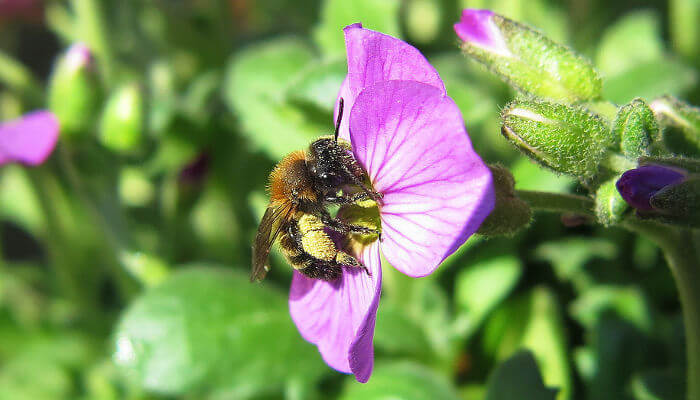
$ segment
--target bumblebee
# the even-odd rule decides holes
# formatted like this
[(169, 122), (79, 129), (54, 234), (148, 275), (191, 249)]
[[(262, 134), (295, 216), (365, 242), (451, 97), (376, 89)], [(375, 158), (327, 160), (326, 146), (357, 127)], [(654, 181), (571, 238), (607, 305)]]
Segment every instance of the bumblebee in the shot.
[(368, 271), (358, 260), (340, 248), (329, 234), (334, 231), (344, 235), (350, 233), (379, 234), (379, 231), (347, 223), (332, 217), (326, 207), (331, 204), (348, 204), (367, 199), (380, 200), (382, 196), (364, 185), (364, 171), (352, 154), (349, 143), (338, 140), (339, 127), (343, 114), (343, 98), (339, 104), (339, 112), (334, 135), (320, 138), (311, 143), (308, 149), (292, 152), (279, 162), (269, 176), (269, 187), (270, 201), (256, 233), (253, 248), (251, 282), (262, 280), (269, 269), (267, 262), (271, 246), (278, 238), (281, 251), (293, 268), (309, 278), (334, 281), (342, 275), (342, 266), (358, 267)]

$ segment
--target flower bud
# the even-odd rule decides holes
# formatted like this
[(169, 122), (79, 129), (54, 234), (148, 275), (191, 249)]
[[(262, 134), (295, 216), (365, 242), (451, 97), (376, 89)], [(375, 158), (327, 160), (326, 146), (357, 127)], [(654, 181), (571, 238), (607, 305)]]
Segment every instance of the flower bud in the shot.
[(616, 140), (619, 140), (622, 153), (629, 158), (636, 159), (640, 157), (649, 155), (651, 145), (659, 136), (659, 131), (655, 116), (647, 104), (641, 99), (636, 99), (620, 108), (614, 123), (613, 130)]
[(514, 188), (515, 182), (511, 173), (504, 167), (500, 165), (490, 165), (495, 191), (495, 207), (479, 228), (478, 233), (487, 236), (512, 236), (516, 233), (530, 224), (532, 216), (532, 212), (528, 204), (517, 197)]
[(671, 96), (665, 96), (653, 101), (650, 105), (660, 124), (664, 127), (674, 128), (664, 133), (664, 136), (672, 135), (677, 132), (684, 140), (684, 145), (693, 146), (693, 153), (697, 154), (700, 153), (700, 108), (694, 107)]
[(63, 57), (59, 58), (55, 65), (50, 80), (48, 94), (48, 102), (49, 108), (59, 120), (61, 127), (61, 134), (69, 138), (77, 137), (89, 133), (100, 99), (100, 86), (95, 72), (93, 55), (83, 43), (76, 43), (70, 47)]
[(700, 175), (690, 175), (685, 179), (675, 184), (668, 185), (661, 189), (651, 196), (649, 202), (652, 208), (671, 222), (687, 226), (700, 227)]
[(130, 84), (117, 89), (110, 97), (105, 106), (100, 123), (100, 141), (106, 147), (114, 151), (123, 153), (132, 152), (140, 147), (143, 139), (143, 103), (141, 90), (137, 84)]
[(554, 42), (539, 32), (488, 10), (465, 9), (462, 14), (461, 20), (453, 26), (455, 31), (463, 42), (462, 48), (466, 54), (476, 59), (517, 89), (543, 98), (571, 102), (598, 99), (602, 91), (602, 79), (589, 61), (575, 53), (567, 47)]
[(612, 141), (609, 131), (603, 121), (595, 115), (582, 108), (560, 104), (534, 101), (517, 101), (508, 105), (502, 112), (502, 134), (515, 145), (536, 161), (558, 172), (576, 176), (583, 179), (591, 178), (598, 170), (599, 165)]
[(620, 222), (622, 219), (625, 213), (629, 208), (628, 204), (619, 193), (616, 186), (617, 177), (602, 184), (597, 190), (595, 200), (595, 211), (599, 222), (605, 226), (610, 226)]
[(623, 198), (626, 202), (636, 209), (644, 211), (651, 211), (655, 209), (650, 202), (651, 198), (658, 192), (668, 186), (677, 184), (685, 180), (687, 173), (681, 169), (658, 165), (644, 165), (637, 168), (625, 172), (616, 183), (616, 187)]

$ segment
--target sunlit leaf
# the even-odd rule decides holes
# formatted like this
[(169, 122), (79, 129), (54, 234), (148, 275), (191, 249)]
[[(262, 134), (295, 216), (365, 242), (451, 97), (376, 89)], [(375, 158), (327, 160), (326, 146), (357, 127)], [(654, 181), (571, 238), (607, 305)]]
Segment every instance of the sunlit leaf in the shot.
[(522, 265), (515, 256), (507, 255), (481, 261), (459, 272), (456, 279), (455, 298), (459, 311), (468, 319), (469, 325), (468, 329), (471, 333), (478, 327), (485, 316), (506, 297), (518, 281), (522, 273)]
[(313, 381), (327, 370), (314, 347), (304, 342), (296, 330), (289, 316), (285, 296), (267, 286), (250, 284), (247, 276), (222, 268), (199, 268), (182, 270), (138, 298), (127, 310), (114, 335), (116, 347), (114, 358), (126, 373), (138, 380), (144, 388), (150, 391), (175, 395), (212, 392), (231, 397), (243, 397), (254, 393), (280, 391), (285, 380), (298, 379)]
[(279, 38), (254, 45), (234, 55), (228, 66), (228, 72), (224, 89), (224, 99), (234, 115), (238, 118), (242, 126), (242, 131), (256, 149), (263, 151), (273, 159), (279, 159), (291, 151), (307, 147), (311, 139), (332, 128), (330, 117), (327, 125), (315, 124), (305, 113), (287, 102), (287, 88), (295, 79), (313, 60), (313, 55), (309, 46), (299, 39), (289, 38)]
[(342, 29), (349, 24), (362, 23), (364, 28), (375, 30), (396, 37), (400, 37), (399, 22), (398, 16), (400, 1), (396, 0), (355, 0), (351, 1), (341, 0), (325, 0), (321, 12), (320, 22), (314, 33), (314, 38), (325, 55), (342, 57), (345, 53), (345, 43)]
[(391, 399), (414, 400), (424, 399), (445, 400), (455, 400), (459, 398), (455, 390), (445, 377), (437, 375), (433, 372), (418, 364), (407, 362), (380, 364), (376, 366), (369, 382), (365, 384), (356, 383), (353, 378), (350, 378), (340, 399), (345, 400), (370, 400)]

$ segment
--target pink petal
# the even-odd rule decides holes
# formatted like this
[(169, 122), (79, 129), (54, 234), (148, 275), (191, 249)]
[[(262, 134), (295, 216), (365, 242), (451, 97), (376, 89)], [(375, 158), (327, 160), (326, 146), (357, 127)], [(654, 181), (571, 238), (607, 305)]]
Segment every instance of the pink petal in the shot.
[(475, 232), (494, 207), (494, 194), (490, 171), (472, 148), (461, 114), (455, 103), (440, 90), (432, 86), (412, 81), (389, 81), (378, 83), (366, 89), (359, 95), (350, 116), (350, 133), (353, 152), (368, 173), (375, 190), (385, 195), (380, 210), (383, 235), (382, 252), (390, 263), (408, 276), (419, 277), (432, 273), (445, 258), (453, 252), (471, 235)]
[[(339, 94), (345, 101), (345, 111), (348, 116), (356, 98), (363, 89), (377, 82), (389, 80), (409, 80), (421, 82), (437, 87), (444, 93), (445, 87), (437, 72), (417, 49), (403, 41), (387, 35), (367, 29), (362, 28), (361, 24), (357, 23), (344, 28), (348, 65), (348, 74)], [(348, 119), (345, 117), (341, 125), (340, 137), (349, 141), (348, 124)]]
[(500, 55), (508, 56), (512, 55), (500, 30), (493, 20), (494, 13), (490, 10), (464, 9), (459, 23), (454, 24), (454, 30), (461, 40), (465, 42), (482, 48)]
[(373, 338), (376, 315), (381, 289), (381, 268), (378, 243), (376, 242), (365, 247), (358, 259), (369, 269), (371, 276), (361, 269), (355, 268), (344, 268), (342, 278), (332, 283), (308, 278), (295, 271), (291, 285), (289, 302), (291, 317), (302, 335), (307, 341), (316, 344), (325, 362), (334, 369), (347, 373), (354, 373), (358, 381), (366, 382), (371, 374), (373, 363)]
[(50, 112), (41, 110), (27, 114), (18, 119), (0, 125), (0, 164), (11, 162), (20, 162), (30, 166), (42, 164), (51, 153), (55, 146), (58, 138), (59, 126), (57, 118)]

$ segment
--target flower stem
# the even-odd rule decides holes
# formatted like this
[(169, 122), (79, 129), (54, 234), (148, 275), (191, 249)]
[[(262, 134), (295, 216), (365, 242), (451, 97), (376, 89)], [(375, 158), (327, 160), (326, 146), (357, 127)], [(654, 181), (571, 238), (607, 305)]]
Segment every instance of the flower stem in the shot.
[(556, 212), (572, 213), (590, 216), (595, 216), (593, 209), (594, 205), (593, 200), (587, 197), (575, 195), (544, 192), (519, 190), (515, 192), (520, 199), (528, 203), (533, 210)]
[(623, 223), (626, 228), (645, 235), (654, 241), (662, 249), (677, 286), (682, 309), (685, 331), (687, 366), (687, 400), (693, 400), (700, 399), (700, 233), (687, 229), (679, 229), (656, 223), (631, 218)]

